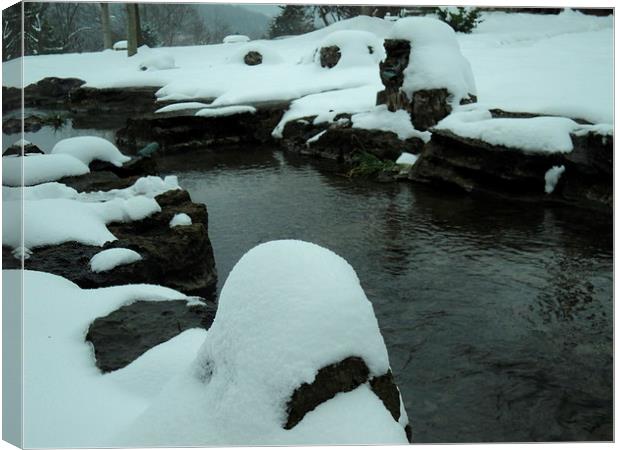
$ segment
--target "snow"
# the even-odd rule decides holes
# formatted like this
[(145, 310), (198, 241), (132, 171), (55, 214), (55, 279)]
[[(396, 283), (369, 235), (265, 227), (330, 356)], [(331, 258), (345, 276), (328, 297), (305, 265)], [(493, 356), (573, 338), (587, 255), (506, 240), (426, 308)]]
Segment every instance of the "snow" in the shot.
[(319, 369), (353, 355), (363, 358), (370, 370), (371, 376), (383, 374), (389, 369), (387, 353), (371, 304), (366, 297), (355, 272), (347, 262), (330, 251), (309, 243), (298, 241), (274, 241), (256, 247), (244, 255), (231, 272), (222, 290), (215, 319), (194, 363), (168, 385), (146, 411), (135, 422), (128, 424), (114, 444), (122, 446), (271, 445), (310, 443), (407, 443), (403, 426), (394, 420), (379, 399), (365, 386), (326, 402), (307, 415), (299, 424), (290, 430), (283, 429), (286, 402), (297, 387), (304, 382), (312, 382)]
[(120, 40), (122, 41), (118, 41), (113, 44), (113, 49), (116, 50), (126, 50), (128, 45), (128, 44), (127, 40)]
[(396, 160), (396, 164), (401, 165), (410, 166), (414, 165), (417, 161), (419, 157), (419, 155), (415, 155), (407, 152), (403, 152)]
[[(84, 290), (62, 277), (40, 272), (24, 271), (23, 331), (24, 435), (24, 446), (31, 448), (95, 447), (108, 446), (113, 435), (142, 412), (168, 381), (190, 363), (204, 339), (206, 332), (198, 329), (188, 330), (171, 340), (150, 350), (126, 367), (115, 372), (103, 374), (96, 368), (92, 347), (84, 338), (91, 322), (137, 300), (160, 301), (187, 298), (184, 294), (164, 287), (149, 285), (133, 285)], [(6, 280), (20, 283), (21, 270), (3, 271)]]
[(32, 255), (32, 251), (25, 247), (22, 246), (15, 248), (12, 252), (13, 257), (20, 260), (23, 259), (28, 259)]
[(130, 160), (130, 157), (123, 155), (114, 144), (102, 138), (94, 136), (79, 136), (60, 140), (52, 149), (51, 154), (65, 154), (70, 155), (82, 161), (85, 165), (89, 165), (93, 160), (108, 162), (118, 167), (122, 166), (122, 164)]
[(90, 267), (92, 272), (101, 272), (108, 271), (122, 265), (125, 265), (133, 263), (142, 259), (141, 255), (132, 250), (124, 248), (113, 248), (111, 249), (103, 250), (92, 257), (90, 261)]
[(461, 52), (454, 30), (447, 24), (439, 20), (426, 17), (408, 17), (396, 21), (389, 35), (390, 39), (404, 39), (409, 41), (411, 45), (409, 63), (404, 72), (403, 90), (411, 99), (413, 92), (426, 89), (447, 88), (452, 95), (452, 104), (457, 105), (461, 99), (465, 98), (470, 94), (476, 95), (476, 88), (470, 64)]
[[(89, 245), (101, 246), (107, 242), (116, 240), (115, 236), (107, 229), (106, 224), (113, 222), (124, 222), (142, 219), (162, 209), (154, 199), (143, 196), (138, 196), (127, 199), (118, 198), (99, 203), (88, 203), (72, 199), (60, 198), (36, 200), (27, 200), (23, 202), (23, 245), (20, 240), (21, 219), (12, 215), (3, 215), (3, 244), (15, 248), (21, 245), (31, 248), (73, 241)], [(13, 200), (4, 202), (9, 207), (20, 200)]]
[(23, 185), (28, 186), (40, 183), (54, 181), (64, 177), (82, 175), (89, 172), (88, 166), (78, 159), (68, 154), (34, 154), (25, 157), (19, 156), (10, 156), (2, 158), (2, 180), (4, 185), (11, 186), (18, 186), (22, 185), (22, 164), (23, 166)]
[(229, 36), (224, 37), (223, 42), (224, 44), (228, 44), (243, 43), (250, 41), (250, 37), (243, 35), (227, 35)]
[(262, 57), (261, 65), (279, 64), (285, 61), (280, 54), (270, 46), (260, 42), (253, 42), (243, 46), (228, 59), (229, 63), (245, 64), (244, 57), (251, 51), (260, 53)]
[[(336, 66), (328, 70), (339, 69), (348, 67), (365, 66), (372, 66), (378, 69), (379, 62), (385, 58), (385, 53), (382, 40), (372, 33), (364, 31), (352, 30), (340, 30), (327, 35), (319, 44), (314, 51), (312, 56), (315, 63), (320, 66), (320, 49), (324, 47), (336, 46), (339, 47), (341, 56)], [(372, 48), (373, 54), (370, 53), (370, 48)]]
[(306, 145), (309, 145), (316, 142), (320, 139), (321, 136), (325, 134), (327, 130), (324, 130), (316, 134), (310, 138), (306, 141)]
[(227, 106), (216, 108), (205, 108), (200, 110), (195, 113), (196, 116), (207, 117), (220, 117), (246, 113), (254, 114), (256, 112), (256, 108), (252, 106), (242, 105), (238, 105), (236, 106)]
[(545, 193), (550, 194), (554, 191), (557, 184), (561, 176), (565, 172), (565, 168), (562, 164), (562, 166), (554, 166), (549, 169), (545, 174)]
[(190, 225), (192, 224), (192, 220), (190, 216), (184, 213), (178, 213), (174, 215), (169, 224), (170, 228), (176, 227), (179, 226), (185, 226)]
[[(20, 86), (21, 74), (20, 63), (24, 63), (24, 84), (31, 84), (47, 76), (83, 78), (89, 87), (158, 86), (158, 99), (185, 101), (212, 98), (221, 106), (268, 100), (289, 100), (330, 90), (358, 88), (364, 86), (381, 86), (377, 67), (373, 65), (326, 70), (307, 60), (322, 40), (336, 31), (347, 30), (373, 33), (380, 41), (391, 34), (401, 21), (393, 22), (371, 17), (358, 16), (304, 35), (270, 41), (256, 41), (281, 56), (283, 64), (248, 67), (229, 63), (230, 56), (245, 44), (224, 44), (167, 48), (163, 50), (174, 57), (178, 70), (136, 71), (136, 64), (150, 52), (140, 47), (137, 56), (128, 58), (124, 52), (109, 51), (88, 53), (32, 56), (4, 62), (8, 75), (3, 82), (5, 86)], [(595, 17), (567, 11), (557, 15), (511, 14), (500, 12), (485, 12), (482, 16), (483, 22), (470, 34), (455, 34), (460, 52), (470, 63), (475, 77), (478, 99), (489, 108), (499, 108), (509, 111), (536, 113), (586, 119), (594, 123), (613, 124), (613, 17)], [(441, 59), (457, 52), (447, 36), (450, 32), (440, 30), (436, 37), (443, 42), (435, 44), (421, 42), (422, 58), (429, 47), (438, 46)], [(463, 88), (467, 81), (465, 66), (455, 61), (443, 61), (456, 70), (450, 80), (454, 88)], [(402, 31), (404, 35), (417, 34), (426, 37), (425, 29), (434, 26)], [(433, 66), (427, 70), (447, 73), (434, 58)]]
[(404, 110), (399, 110), (393, 113), (387, 109), (387, 105), (380, 105), (375, 107), (372, 111), (355, 114), (351, 118), (353, 128), (372, 129), (394, 132), (402, 141), (414, 137), (418, 138), (427, 143), (430, 139), (431, 133), (426, 131), (424, 132), (416, 130), (413, 126), (408, 112)]
[(448, 130), (462, 137), (481, 140), (490, 144), (535, 153), (568, 153), (574, 150), (570, 134), (574, 131), (580, 129), (580, 125), (570, 119), (561, 117), (505, 118), (492, 118), (489, 111), (478, 109), (455, 112), (438, 123), (434, 129)]
[(173, 56), (166, 52), (157, 51), (153, 51), (151, 55), (146, 57), (139, 63), (138, 68), (139, 70), (144, 71), (167, 70), (176, 68), (175, 64), (175, 60)]
[(172, 112), (179, 111), (189, 109), (196, 109), (210, 106), (208, 104), (200, 102), (181, 102), (179, 103), (173, 104), (160, 108), (154, 112), (159, 113)]

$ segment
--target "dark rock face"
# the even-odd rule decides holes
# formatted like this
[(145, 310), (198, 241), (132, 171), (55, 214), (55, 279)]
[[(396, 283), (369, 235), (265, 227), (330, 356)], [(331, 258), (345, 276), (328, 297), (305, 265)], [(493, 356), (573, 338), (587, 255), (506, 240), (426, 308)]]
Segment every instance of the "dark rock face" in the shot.
[[(73, 90), (85, 83), (84, 80), (73, 78), (65, 78), (49, 77), (43, 79), (36, 83), (29, 85), (24, 88), (24, 105), (28, 107), (45, 106), (49, 107), (56, 106), (64, 106)], [(3, 87), (3, 107), (5, 111), (12, 110), (16, 110), (21, 108), (21, 89)]]
[(83, 122), (88, 117), (92, 118), (95, 124), (100, 121), (102, 116), (111, 115), (119, 113), (125, 117), (129, 117), (133, 113), (144, 113), (151, 112), (155, 109), (156, 103), (155, 92), (159, 89), (154, 87), (136, 87), (119, 89), (115, 88), (103, 89), (87, 88), (82, 87), (72, 90), (69, 101), (69, 108), (71, 112), (81, 117)]
[(216, 305), (210, 302), (203, 305), (187, 306), (186, 300), (173, 300), (171, 301), (139, 301), (120, 308), (106, 316), (96, 319), (90, 326), (85, 339), (93, 345), (97, 367), (103, 372), (109, 372), (125, 367), (148, 350), (174, 337), (187, 329), (196, 328), (209, 328), (215, 316)]
[(450, 94), (444, 87), (440, 89), (420, 90), (413, 93), (413, 97), (411, 103), (411, 120), (415, 128), (419, 130), (426, 130), (432, 127), (451, 113), (452, 109), (448, 101)]
[(134, 176), (122, 178), (115, 174), (109, 171), (96, 171), (79, 176), (65, 177), (58, 181), (80, 192), (108, 191), (114, 189), (123, 189), (129, 187), (135, 183), (140, 176)]
[(134, 154), (141, 148), (152, 142), (158, 142), (161, 153), (180, 153), (198, 148), (215, 148), (219, 150), (227, 146), (242, 144), (259, 144), (271, 141), (271, 132), (278, 122), (283, 113), (288, 107), (288, 103), (276, 102), (258, 105), (256, 113), (244, 113), (219, 117), (200, 117), (193, 114), (177, 113), (150, 115), (128, 119), (126, 127), (117, 132), (117, 146), (126, 153)]
[[(583, 136), (573, 136), (574, 150), (570, 153), (532, 153), (496, 146), (480, 141), (461, 137), (444, 130), (434, 130), (431, 142), (425, 146), (418, 160), (410, 173), (410, 179), (440, 185), (457, 187), (468, 192), (481, 192), (507, 196), (517, 199), (566, 203), (590, 209), (609, 210), (613, 204), (612, 159), (613, 138), (590, 134)], [(545, 194), (545, 173), (553, 166), (562, 166), (566, 167), (553, 193)]]
[[(35, 115), (31, 115), (24, 118), (23, 124), (24, 128), (24, 132), (35, 132), (40, 130), (44, 124), (42, 118)], [(3, 122), (3, 132), (6, 134), (14, 134), (21, 133), (22, 129), (22, 120), (19, 118), (9, 118)]]
[(107, 171), (113, 173), (119, 177), (124, 178), (136, 176), (155, 175), (158, 173), (158, 167), (155, 159), (148, 157), (133, 157), (131, 160), (118, 167), (108, 162), (104, 161), (94, 160), (89, 164), (89, 168), (92, 172), (97, 171)]
[(256, 51), (249, 51), (244, 57), (244, 61), (246, 65), (252, 66), (262, 64), (262, 60), (263, 60), (262, 54)]
[[(37, 146), (31, 143), (24, 145), (23, 150), (24, 155), (32, 154), (44, 154), (44, 152)], [(22, 147), (18, 145), (13, 145), (5, 150), (2, 156), (6, 156), (15, 155), (22, 156)]]
[[(420, 139), (412, 138), (403, 141), (395, 133), (381, 130), (370, 130), (351, 127), (350, 123), (341, 124), (336, 122), (330, 124), (324, 123), (316, 125), (312, 124), (312, 117), (289, 122), (285, 126), (282, 134), (283, 138), (281, 143), (287, 150), (333, 160), (347, 164), (351, 164), (356, 153), (362, 151), (372, 154), (381, 159), (396, 160), (403, 151), (417, 153), (424, 144)], [(314, 142), (307, 144), (308, 140), (322, 131), (326, 131)]]
[(327, 68), (331, 68), (335, 67), (338, 63), (341, 57), (340, 47), (336, 46), (329, 46), (320, 48), (320, 61), (321, 67)]
[(384, 42), (384, 47), (386, 51), (386, 59), (380, 63), (380, 76), (385, 89), (377, 94), (377, 104), (386, 104), (389, 110), (393, 112), (399, 109), (409, 110), (409, 101), (404, 93), (400, 89), (404, 80), (404, 71), (409, 63), (410, 53), (411, 47), (409, 41), (405, 40), (386, 39)]
[[(368, 381), (372, 391), (379, 397), (396, 422), (400, 419), (400, 395), (392, 374), (389, 370), (383, 375), (369, 379), (369, 370), (363, 359), (358, 357), (349, 357), (339, 362), (323, 367), (318, 372), (313, 382), (300, 385), (293, 393), (287, 403), (287, 420), (284, 425), (284, 429), (291, 429), (297, 425), (308, 412), (342, 392), (350, 392)], [(409, 426), (405, 430), (409, 441), (411, 442), (411, 430)]]

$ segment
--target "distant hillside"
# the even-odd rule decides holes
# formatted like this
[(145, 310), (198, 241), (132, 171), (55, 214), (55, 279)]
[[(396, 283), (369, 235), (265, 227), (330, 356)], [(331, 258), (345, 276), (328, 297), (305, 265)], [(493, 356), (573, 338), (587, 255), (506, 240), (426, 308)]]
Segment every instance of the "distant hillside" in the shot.
[(196, 4), (195, 6), (203, 18), (208, 28), (221, 29), (225, 28), (228, 34), (240, 33), (248, 36), (253, 39), (264, 37), (269, 28), (272, 19), (267, 15), (247, 9), (241, 6), (222, 4)]

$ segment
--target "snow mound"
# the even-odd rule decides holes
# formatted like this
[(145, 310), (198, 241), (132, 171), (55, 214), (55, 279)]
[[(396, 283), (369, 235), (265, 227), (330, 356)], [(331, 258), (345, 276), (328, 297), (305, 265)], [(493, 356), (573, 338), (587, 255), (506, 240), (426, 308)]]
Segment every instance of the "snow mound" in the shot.
[(430, 141), (431, 133), (426, 131), (423, 132), (415, 129), (412, 124), (409, 113), (404, 110), (400, 110), (392, 112), (387, 109), (387, 105), (379, 105), (369, 112), (355, 114), (351, 118), (353, 128), (372, 129), (394, 132), (401, 140), (405, 140), (409, 138), (416, 137), (426, 142)]
[(222, 42), (226, 44), (241, 43), (249, 42), (250, 40), (249, 36), (243, 35), (229, 35), (225, 37), (224, 38)]
[(79, 136), (61, 140), (52, 149), (51, 154), (66, 154), (74, 157), (82, 161), (85, 165), (89, 165), (93, 160), (108, 162), (118, 167), (122, 166), (122, 164), (130, 160), (130, 157), (123, 155), (114, 144), (102, 138), (94, 136)]
[(228, 61), (231, 63), (237, 63), (245, 65), (244, 58), (249, 52), (256, 52), (260, 53), (262, 57), (262, 61), (261, 65), (280, 64), (284, 61), (282, 57), (272, 46), (266, 45), (263, 43), (253, 42), (243, 46), (230, 57)]
[[(167, 446), (172, 445), (274, 445), (325, 442), (332, 444), (356, 442), (407, 443), (403, 426), (394, 420), (380, 400), (365, 386), (326, 402), (307, 415), (298, 425), (289, 430), (282, 428), (286, 418), (286, 403), (297, 387), (313, 381), (319, 369), (354, 355), (365, 360), (372, 376), (385, 374), (389, 367), (388, 355), (371, 304), (366, 297), (354, 270), (345, 260), (328, 250), (306, 242), (289, 240), (269, 242), (256, 247), (244, 255), (232, 270), (222, 290), (215, 320), (193, 365), (167, 386), (144, 414), (126, 428), (115, 445)], [(321, 426), (330, 423), (324, 431)]]
[(139, 63), (138, 68), (141, 71), (146, 71), (165, 70), (172, 69), (176, 68), (175, 63), (175, 59), (171, 54), (163, 52), (152, 52), (152, 55), (144, 59)]
[(92, 272), (101, 272), (108, 271), (116, 267), (133, 263), (142, 259), (141, 255), (132, 250), (124, 248), (113, 248), (111, 249), (103, 250), (92, 257), (90, 261), (90, 268)]
[(388, 37), (392, 39), (402, 39), (410, 41), (411, 49), (409, 63), (404, 72), (403, 91), (411, 98), (413, 92), (425, 89), (447, 88), (452, 95), (452, 104), (456, 105), (469, 94), (476, 95), (476, 90), (473, 73), (469, 62), (462, 54), (453, 29), (445, 23), (435, 19), (424, 17), (408, 17), (399, 20), (395, 23)]
[(23, 165), (23, 185), (28, 186), (46, 182), (51, 182), (69, 176), (76, 176), (85, 174), (90, 171), (87, 165), (78, 159), (68, 154), (35, 154), (23, 157), (11, 156), (2, 158), (2, 174), (3, 184), (9, 186), (18, 186), (22, 185), (22, 163)]
[[(20, 241), (20, 231), (21, 223), (20, 218), (13, 215), (3, 215), (3, 244), (15, 248), (21, 245), (31, 248), (48, 245), (55, 245), (65, 242), (76, 241), (84, 244), (101, 246), (107, 242), (117, 239), (107, 228), (106, 224), (113, 222), (125, 222), (142, 219), (156, 212), (162, 211), (160, 207), (154, 199), (143, 196), (138, 196), (127, 199), (116, 199), (99, 203), (89, 203), (71, 199), (56, 199), (28, 200), (23, 202), (23, 245)], [(20, 200), (6, 201), (7, 207), (18, 207), (10, 205)]]
[(396, 164), (401, 165), (411, 166), (415, 164), (417, 161), (420, 155), (416, 155), (406, 152), (401, 153), (401, 154), (396, 161)]
[(234, 106), (225, 106), (217, 108), (205, 108), (200, 110), (195, 113), (196, 116), (207, 117), (218, 117), (229, 116), (237, 114), (249, 113), (253, 114), (256, 112), (256, 108), (252, 106), (244, 105), (236, 105)]
[(185, 226), (190, 225), (192, 224), (192, 220), (190, 216), (184, 213), (178, 213), (174, 215), (169, 224), (170, 228), (172, 228), (178, 226)]
[[(110, 446), (110, 437), (141, 413), (166, 382), (190, 363), (205, 336), (205, 330), (189, 330), (169, 341), (151, 349), (125, 368), (103, 375), (95, 366), (92, 347), (84, 338), (90, 325), (96, 318), (105, 316), (122, 306), (138, 300), (163, 301), (187, 298), (183, 293), (163, 287), (151, 285), (130, 285), (96, 289), (81, 289), (73, 283), (59, 276), (25, 270), (22, 281), (29, 287), (24, 292), (23, 310), (24, 330), (23, 344), (24, 390), (24, 446), (31, 448), (89, 448)], [(19, 270), (3, 271), (3, 275), (17, 284), (23, 273)]]
[(320, 49), (324, 47), (337, 46), (340, 50), (341, 57), (334, 68), (346, 68), (360, 66), (377, 66), (379, 62), (385, 58), (385, 52), (382, 41), (374, 34), (366, 31), (352, 30), (342, 30), (333, 32), (322, 39), (313, 54), (313, 58), (314, 62), (320, 65)]
[(545, 193), (550, 194), (554, 191), (557, 184), (561, 176), (565, 170), (565, 166), (554, 166), (549, 169), (545, 174), (544, 179), (545, 177)]
[(113, 44), (113, 49), (116, 50), (127, 50), (128, 43), (127, 40), (120, 40), (122, 41), (118, 41)]
[(493, 118), (488, 110), (473, 110), (471, 111), (460, 111), (451, 114), (436, 125), (435, 129), (450, 131), (459, 136), (483, 141), (493, 145), (498, 145), (513, 149), (536, 153), (568, 153), (574, 150), (570, 134), (574, 131), (584, 128), (571, 119), (559, 117), (509, 118)]
[(172, 112), (179, 111), (187, 109), (192, 109), (208, 107), (209, 105), (205, 103), (199, 102), (181, 102), (165, 106), (156, 110), (155, 112), (158, 113)]

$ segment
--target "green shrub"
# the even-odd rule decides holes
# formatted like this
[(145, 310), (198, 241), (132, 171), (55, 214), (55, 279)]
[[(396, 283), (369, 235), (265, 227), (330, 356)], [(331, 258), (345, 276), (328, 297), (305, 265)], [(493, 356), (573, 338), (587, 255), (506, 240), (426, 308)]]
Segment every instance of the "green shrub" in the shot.
[(368, 152), (362, 151), (358, 151), (354, 157), (355, 166), (348, 173), (348, 177), (357, 177), (364, 176), (369, 177), (377, 174), (383, 171), (387, 171), (392, 170), (395, 166), (395, 162), (388, 160), (382, 160), (376, 156)]
[(438, 7), (436, 10), (436, 14), (440, 20), (450, 25), (456, 32), (469, 33), (482, 21), (480, 18), (480, 9), (471, 7)]

